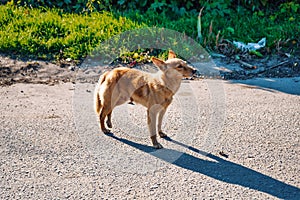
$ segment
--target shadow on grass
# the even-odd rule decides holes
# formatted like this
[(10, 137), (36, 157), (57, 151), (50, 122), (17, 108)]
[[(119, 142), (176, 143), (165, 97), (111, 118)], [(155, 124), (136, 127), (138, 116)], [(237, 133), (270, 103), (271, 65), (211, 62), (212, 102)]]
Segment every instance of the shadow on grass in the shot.
[[(266, 193), (278, 198), (287, 199), (300, 199), (300, 189), (294, 186), (285, 183), (251, 169), (235, 163), (223, 159), (217, 156), (205, 152), (189, 146), (177, 141), (170, 138), (166, 138), (166, 140), (175, 144), (186, 148), (192, 151), (207, 157), (214, 161), (205, 160), (201, 159), (189, 154), (175, 150), (171, 149), (164, 148), (163, 150), (157, 150), (150, 146), (145, 145), (136, 143), (123, 138), (120, 138), (110, 133), (109, 136), (119, 141), (142, 151), (179, 167), (203, 174), (205, 175), (224, 182), (238, 185), (255, 190)], [(173, 155), (175, 154), (182, 154), (179, 158), (172, 162), (169, 162), (165, 155)], [(163, 151), (160, 153), (153, 153), (157, 151)]]

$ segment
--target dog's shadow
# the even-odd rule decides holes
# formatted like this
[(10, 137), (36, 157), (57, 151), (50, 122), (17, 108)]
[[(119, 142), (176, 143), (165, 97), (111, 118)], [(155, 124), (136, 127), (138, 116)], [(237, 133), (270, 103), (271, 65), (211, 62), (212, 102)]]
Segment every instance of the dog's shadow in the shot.
[[(163, 153), (155, 153), (157, 150), (150, 146), (145, 145), (136, 143), (123, 138), (118, 137), (113, 134), (109, 134), (110, 137), (115, 139), (130, 146), (140, 150), (165, 161), (185, 169), (200, 173), (213, 178), (227, 183), (239, 185), (248, 188), (269, 194), (275, 197), (285, 199), (300, 199), (300, 189), (294, 186), (290, 185), (266, 175), (251, 169), (235, 163), (225, 160), (218, 156), (213, 155), (189, 146), (168, 137), (167, 136), (166, 140), (180, 146), (187, 148), (192, 151), (207, 157), (214, 161), (205, 160), (201, 159), (189, 154), (172, 149), (164, 148)], [(172, 160), (172, 163), (165, 155), (175, 155), (173, 154), (180, 155), (176, 160)]]

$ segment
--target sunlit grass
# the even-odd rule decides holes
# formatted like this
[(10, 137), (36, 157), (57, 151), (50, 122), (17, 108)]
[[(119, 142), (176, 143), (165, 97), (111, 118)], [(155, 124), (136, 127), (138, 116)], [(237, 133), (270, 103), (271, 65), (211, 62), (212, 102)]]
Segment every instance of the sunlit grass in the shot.
[[(69, 58), (73, 60), (80, 60), (90, 53), (93, 49), (101, 44), (101, 42), (125, 31), (145, 27), (162, 27), (184, 33), (197, 41), (197, 14), (188, 13), (183, 16), (173, 18), (166, 15), (148, 11), (144, 13), (137, 11), (129, 11), (121, 13), (117, 12), (95, 12), (87, 14), (77, 14), (67, 13), (57, 9), (48, 9), (42, 8), (38, 9), (1, 5), (0, 8), (0, 52), (7, 54), (25, 57), (49, 60), (57, 60)], [(236, 40), (244, 42), (256, 42), (263, 37), (267, 37), (267, 46), (272, 49), (280, 41), (284, 41), (288, 39), (297, 39), (300, 34), (300, 24), (296, 17), (290, 18), (278, 17), (274, 21), (274, 16), (271, 14), (245, 12), (235, 13), (222, 17), (214, 15), (208, 12), (204, 13), (201, 18), (202, 34), (204, 39), (201, 44), (206, 47), (214, 50), (214, 46), (219, 42), (215, 40), (227, 39), (231, 41)]]

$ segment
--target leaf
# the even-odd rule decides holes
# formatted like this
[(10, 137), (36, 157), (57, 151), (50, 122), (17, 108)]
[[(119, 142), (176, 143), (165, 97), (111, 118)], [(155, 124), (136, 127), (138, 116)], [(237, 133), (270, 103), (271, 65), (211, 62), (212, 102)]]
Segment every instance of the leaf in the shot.
[(268, 1), (269, 0), (260, 0), (263, 6), (267, 6), (266, 5)]
[(258, 51), (249, 51), (249, 54), (255, 55), (259, 57), (263, 57), (263, 55)]
[(117, 2), (119, 5), (123, 5), (125, 2), (125, 0), (118, 0), (118, 2)]
[(234, 34), (235, 31), (234, 28), (230, 27), (227, 27), (226, 30), (232, 34)]
[(285, 13), (286, 11), (286, 9), (285, 8), (281, 8), (280, 11), (281, 13)]
[(65, 5), (66, 4), (70, 4), (71, 2), (71, 0), (64, 0)]
[(230, 14), (230, 12), (231, 14), (230, 9), (225, 9), (222, 11), (226, 14)]
[(144, 1), (139, 1), (141, 6), (141, 7), (145, 7), (147, 4), (147, 0), (142, 0)]
[(186, 13), (186, 9), (183, 7), (181, 7), (179, 11), (180, 15), (184, 15)]
[(296, 14), (297, 12), (297, 11), (300, 5), (298, 4), (293, 4), (292, 3), (291, 8)]
[(60, 7), (62, 7), (64, 3), (65, 2), (59, 2), (58, 5)]
[(271, 14), (270, 19), (271, 21), (275, 21), (277, 17), (278, 16), (272, 15)]
[(263, 17), (264, 16), (264, 12), (260, 11), (258, 12), (258, 16)]
[(186, 4), (186, 8), (189, 9), (193, 7), (193, 2), (192, 4), (189, 0)]
[(295, 21), (295, 18), (294, 17), (290, 17), (289, 20), (290, 21)]

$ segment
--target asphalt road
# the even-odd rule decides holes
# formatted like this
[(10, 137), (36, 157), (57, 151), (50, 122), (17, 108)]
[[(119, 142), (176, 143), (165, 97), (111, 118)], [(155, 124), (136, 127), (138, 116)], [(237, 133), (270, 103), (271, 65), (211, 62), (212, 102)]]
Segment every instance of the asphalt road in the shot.
[[(285, 79), (286, 86), (261, 85), (260, 82), (243, 84), (239, 82), (230, 82), (211, 80), (184, 82), (175, 97), (164, 119), (164, 129), (170, 138), (159, 140), (165, 149), (158, 150), (152, 149), (146, 125), (146, 110), (138, 105), (124, 105), (115, 109), (113, 115), (113, 134), (105, 135), (100, 132), (96, 116), (93, 110), (93, 84), (74, 84), (68, 83), (51, 86), (36, 84), (18, 84), (0, 88), (1, 99), (0, 132), (0, 199), (102, 199), (258, 199), (300, 199), (300, 155), (300, 95), (297, 91), (300, 86), (299, 78)], [(297, 88), (290, 92), (292, 87)]]

